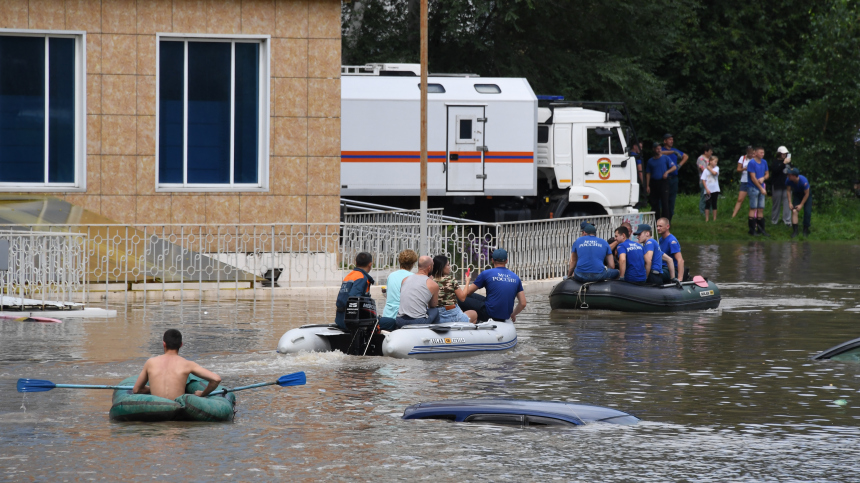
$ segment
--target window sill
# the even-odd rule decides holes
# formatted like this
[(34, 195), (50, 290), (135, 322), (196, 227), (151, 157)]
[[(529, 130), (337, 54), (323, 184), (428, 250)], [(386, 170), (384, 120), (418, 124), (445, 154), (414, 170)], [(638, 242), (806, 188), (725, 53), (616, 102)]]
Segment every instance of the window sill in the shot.
[(79, 187), (66, 185), (64, 186), (27, 185), (16, 185), (2, 184), (0, 187), (0, 193), (86, 193), (86, 187)]
[(235, 193), (247, 192), (262, 193), (269, 192), (269, 188), (257, 186), (217, 185), (202, 185), (200, 186), (157, 186), (155, 191), (161, 193), (192, 193), (199, 192), (203, 193), (212, 192)]

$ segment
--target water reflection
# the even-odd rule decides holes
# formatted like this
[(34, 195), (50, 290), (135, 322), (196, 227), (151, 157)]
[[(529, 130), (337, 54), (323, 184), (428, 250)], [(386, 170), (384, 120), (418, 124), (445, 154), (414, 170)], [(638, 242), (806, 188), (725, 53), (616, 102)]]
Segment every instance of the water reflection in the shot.
[[(289, 328), (333, 317), (333, 299), (305, 297), (287, 301), (160, 304), (119, 307), (120, 316), (107, 320), (71, 320), (59, 325), (1, 323), (0, 331), (0, 401), (0, 465), (8, 479), (113, 479), (112, 474), (131, 479), (358, 479), (607, 480), (750, 479), (847, 480), (858, 462), (858, 419), (860, 415), (860, 363), (809, 360), (811, 354), (857, 336), (856, 310), (860, 305), (860, 282), (850, 261), (860, 259), (858, 246), (755, 242), (739, 244), (683, 245), (691, 271), (715, 279), (723, 291), (723, 304), (719, 310), (674, 314), (630, 314), (603, 312), (550, 313), (547, 296), (529, 293), (529, 308), (518, 323), (520, 345), (513, 352), (447, 361), (424, 361), (349, 357), (338, 353), (280, 356), (271, 352), (279, 336)], [(185, 354), (221, 374), (230, 385), (250, 384), (300, 370), (308, 374), (308, 386), (245, 391), (239, 395), (237, 420), (229, 425), (109, 423), (110, 393), (95, 391), (55, 391), (24, 396), (11, 389), (15, 379), (24, 376), (74, 383), (109, 383), (138, 372), (144, 358), (160, 349), (159, 336), (167, 327), (178, 327), (186, 336)], [(424, 400), (494, 396), (585, 402), (619, 408), (645, 420), (634, 427), (595, 425), (568, 431), (511, 429), (398, 419), (407, 405)]]

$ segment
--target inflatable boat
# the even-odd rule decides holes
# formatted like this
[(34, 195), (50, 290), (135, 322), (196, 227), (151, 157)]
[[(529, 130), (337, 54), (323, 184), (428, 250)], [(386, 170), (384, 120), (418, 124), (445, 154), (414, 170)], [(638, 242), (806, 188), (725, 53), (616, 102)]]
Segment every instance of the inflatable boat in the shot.
[[(207, 382), (190, 374), (186, 385), (185, 394), (173, 400), (147, 394), (133, 394), (131, 390), (115, 390), (113, 394), (112, 405), (110, 409), (110, 419), (118, 421), (138, 421), (149, 422), (172, 421), (194, 421), (215, 422), (232, 421), (236, 400), (233, 392), (229, 392), (222, 395), (203, 397), (194, 396), (194, 391), (203, 390), (207, 387)], [(130, 377), (123, 380), (119, 385), (128, 386), (134, 386), (137, 377)]]
[(493, 321), (475, 325), (470, 323), (452, 323), (428, 325), (410, 325), (385, 334), (373, 333), (369, 339), (358, 332), (349, 332), (341, 329), (334, 325), (307, 325), (287, 331), (279, 340), (277, 351), (282, 354), (288, 354), (302, 352), (324, 352), (337, 350), (347, 354), (360, 355), (388, 356), (398, 358), (439, 359), (475, 355), (487, 352), (505, 351), (514, 348), (517, 343), (517, 337), (513, 322), (499, 322)]
[(550, 295), (550, 304), (552, 309), (589, 309), (612, 310), (631, 312), (670, 312), (713, 309), (719, 306), (721, 299), (719, 288), (712, 282), (698, 276), (689, 282), (681, 282), (659, 286), (643, 285), (616, 280), (591, 283), (580, 283), (571, 278), (564, 280), (554, 287)]

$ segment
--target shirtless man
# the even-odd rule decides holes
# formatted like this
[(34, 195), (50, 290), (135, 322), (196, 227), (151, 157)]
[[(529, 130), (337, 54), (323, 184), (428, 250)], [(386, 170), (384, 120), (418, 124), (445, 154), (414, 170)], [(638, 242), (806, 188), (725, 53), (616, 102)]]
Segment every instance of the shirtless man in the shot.
[(164, 333), (163, 342), (164, 354), (148, 359), (134, 386), (133, 394), (150, 394), (172, 400), (184, 394), (188, 375), (193, 374), (209, 382), (204, 391), (195, 391), (196, 396), (204, 397), (216, 389), (221, 382), (220, 376), (203, 368), (196, 363), (187, 360), (177, 354), (182, 345), (182, 335), (177, 329), (169, 329)]

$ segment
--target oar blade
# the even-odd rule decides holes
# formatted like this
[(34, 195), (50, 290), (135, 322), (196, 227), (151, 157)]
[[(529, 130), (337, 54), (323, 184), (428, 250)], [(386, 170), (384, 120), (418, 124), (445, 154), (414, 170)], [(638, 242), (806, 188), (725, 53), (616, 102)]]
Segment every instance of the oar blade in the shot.
[(31, 392), (45, 392), (55, 388), (56, 386), (53, 382), (45, 380), (30, 379), (22, 378), (17, 381), (17, 391), (22, 393)]
[(304, 371), (298, 372), (282, 376), (278, 379), (277, 384), (282, 387), (301, 385), (306, 384), (306, 376)]

